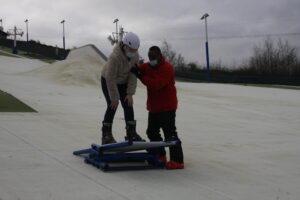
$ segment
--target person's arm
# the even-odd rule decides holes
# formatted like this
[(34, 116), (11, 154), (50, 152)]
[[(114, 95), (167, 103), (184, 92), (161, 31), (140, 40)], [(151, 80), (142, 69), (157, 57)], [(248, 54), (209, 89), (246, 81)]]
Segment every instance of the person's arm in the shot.
[(159, 71), (159, 72), (154, 75), (156, 76), (148, 76), (147, 74), (143, 74), (141, 80), (144, 85), (146, 85), (149, 90), (159, 90), (167, 85), (171, 79), (174, 74), (173, 68), (169, 67), (163, 67), (163, 69)]
[[(125, 100), (128, 104), (130, 106), (134, 105), (133, 104), (133, 100), (132, 96), (135, 94), (137, 85), (137, 78), (133, 73), (132, 74), (130, 69), (128, 76), (127, 90), (126, 92), (127, 94)], [(138, 63), (139, 59), (139, 55), (137, 52), (136, 56), (135, 56), (133, 61), (134, 65), (138, 65), (135, 63)]]
[(137, 79), (135, 75), (131, 73), (130, 72), (128, 79), (127, 92), (126, 90), (127, 94), (125, 98), (125, 102), (127, 102), (128, 106), (132, 106), (133, 104), (133, 97), (131, 97), (135, 94), (137, 83)]
[(128, 80), (127, 91), (127, 95), (131, 95), (131, 96), (135, 94), (137, 83), (137, 77), (133, 74), (130, 72), (129, 71)]
[(137, 83), (137, 76), (131, 72), (132, 67), (137, 66), (137, 64), (139, 61), (139, 54), (137, 53), (132, 63), (134, 63), (129, 72), (128, 77), (128, 78), (127, 95), (131, 95), (131, 96), (135, 94)]
[(117, 62), (114, 57), (110, 57), (108, 61), (107, 66), (106, 81), (109, 95), (112, 102), (118, 101), (120, 98), (117, 86), (117, 81), (116, 83), (117, 75), (117, 71), (118, 65), (117, 67)]

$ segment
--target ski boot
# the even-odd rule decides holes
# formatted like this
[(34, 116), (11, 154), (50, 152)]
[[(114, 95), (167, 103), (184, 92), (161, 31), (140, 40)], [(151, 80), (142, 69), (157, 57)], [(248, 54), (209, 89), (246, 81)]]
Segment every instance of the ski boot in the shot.
[(104, 123), (103, 121), (102, 134), (102, 145), (106, 144), (115, 143), (116, 143), (116, 141), (113, 136), (112, 133), (112, 124), (110, 123)]
[(129, 121), (127, 122), (126, 123), (126, 133), (125, 140), (128, 141), (146, 141), (143, 139), (137, 134), (136, 129), (136, 121)]

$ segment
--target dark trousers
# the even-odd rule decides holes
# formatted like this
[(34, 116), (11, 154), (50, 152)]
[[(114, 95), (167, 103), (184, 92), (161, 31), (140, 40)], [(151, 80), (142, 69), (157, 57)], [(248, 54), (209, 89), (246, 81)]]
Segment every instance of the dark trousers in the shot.
[[(125, 98), (127, 94), (126, 92), (127, 88), (127, 84), (119, 84), (117, 86), (120, 97), (120, 101), (124, 111), (125, 120), (126, 122), (130, 121), (134, 121), (134, 113), (133, 108), (132, 106), (128, 106), (127, 102), (125, 102)], [(101, 77), (101, 84), (103, 93), (105, 97), (107, 103), (107, 107), (104, 118), (104, 123), (113, 123), (113, 120), (116, 112), (116, 108), (115, 110), (110, 108), (111, 101), (109, 95), (107, 86), (106, 81), (104, 77)]]
[[(160, 133), (160, 128), (162, 128), (164, 135), (165, 140), (178, 140), (180, 141), (178, 137), (175, 124), (176, 111), (167, 111), (169, 112), (151, 113), (149, 111), (148, 118), (148, 122), (147, 135), (151, 142), (152, 141), (161, 141), (163, 140)], [(181, 141), (180, 144), (176, 146), (171, 146), (170, 149), (170, 159), (177, 162), (182, 163), (183, 163), (183, 153), (181, 143)], [(160, 148), (155, 150), (150, 150), (151, 153), (157, 153), (161, 155), (166, 155), (166, 152), (164, 148)]]

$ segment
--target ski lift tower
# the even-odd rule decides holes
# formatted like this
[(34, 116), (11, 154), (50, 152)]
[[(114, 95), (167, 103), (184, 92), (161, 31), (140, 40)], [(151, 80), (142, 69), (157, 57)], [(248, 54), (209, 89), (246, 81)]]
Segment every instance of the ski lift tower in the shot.
[(121, 26), (120, 25), (119, 34), (119, 38), (121, 42), (123, 39), (124, 34), (128, 32), (125, 32), (123, 27)]
[(116, 23), (116, 32), (112, 32), (112, 35), (109, 35), (107, 39), (110, 41), (111, 45), (113, 45), (119, 42), (120, 41), (124, 40), (123, 39), (124, 34), (128, 32), (125, 32), (123, 27), (121, 26), (120, 26), (118, 31), (118, 23), (119, 19), (115, 19), (113, 23)]
[(116, 24), (116, 32), (112, 32), (112, 35), (109, 35), (107, 39), (110, 41), (111, 45), (113, 45), (117, 43), (118, 43), (118, 23), (119, 19), (118, 18), (116, 19), (112, 22)]
[(24, 33), (21, 29), (17, 29), (16, 25), (14, 28), (14, 29), (9, 30), (7, 33), (10, 37), (11, 35), (14, 36), (14, 44), (12, 52), (13, 54), (17, 54), (18, 53), (17, 48), (17, 42), (16, 38), (17, 40), (17, 35), (21, 36), (22, 37)]

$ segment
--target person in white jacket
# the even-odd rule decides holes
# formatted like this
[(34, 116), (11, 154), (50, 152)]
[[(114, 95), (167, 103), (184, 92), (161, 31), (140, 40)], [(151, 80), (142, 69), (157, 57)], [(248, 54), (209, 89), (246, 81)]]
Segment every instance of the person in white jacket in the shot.
[(112, 128), (113, 120), (119, 103), (120, 101), (123, 108), (126, 124), (126, 135), (125, 140), (138, 141), (142, 141), (142, 138), (137, 134), (136, 129), (136, 122), (134, 118), (133, 101), (133, 96), (135, 93), (137, 84), (137, 80), (136, 76), (130, 73), (131, 68), (139, 62), (139, 58), (138, 49), (140, 45), (140, 41), (138, 36), (132, 32), (128, 32), (125, 36), (122, 41), (117, 44), (114, 48), (113, 51), (109, 57), (107, 62), (102, 70), (101, 81), (102, 90), (105, 97), (107, 103), (107, 107), (102, 124), (102, 144), (116, 143), (116, 141), (113, 136), (112, 132)]

